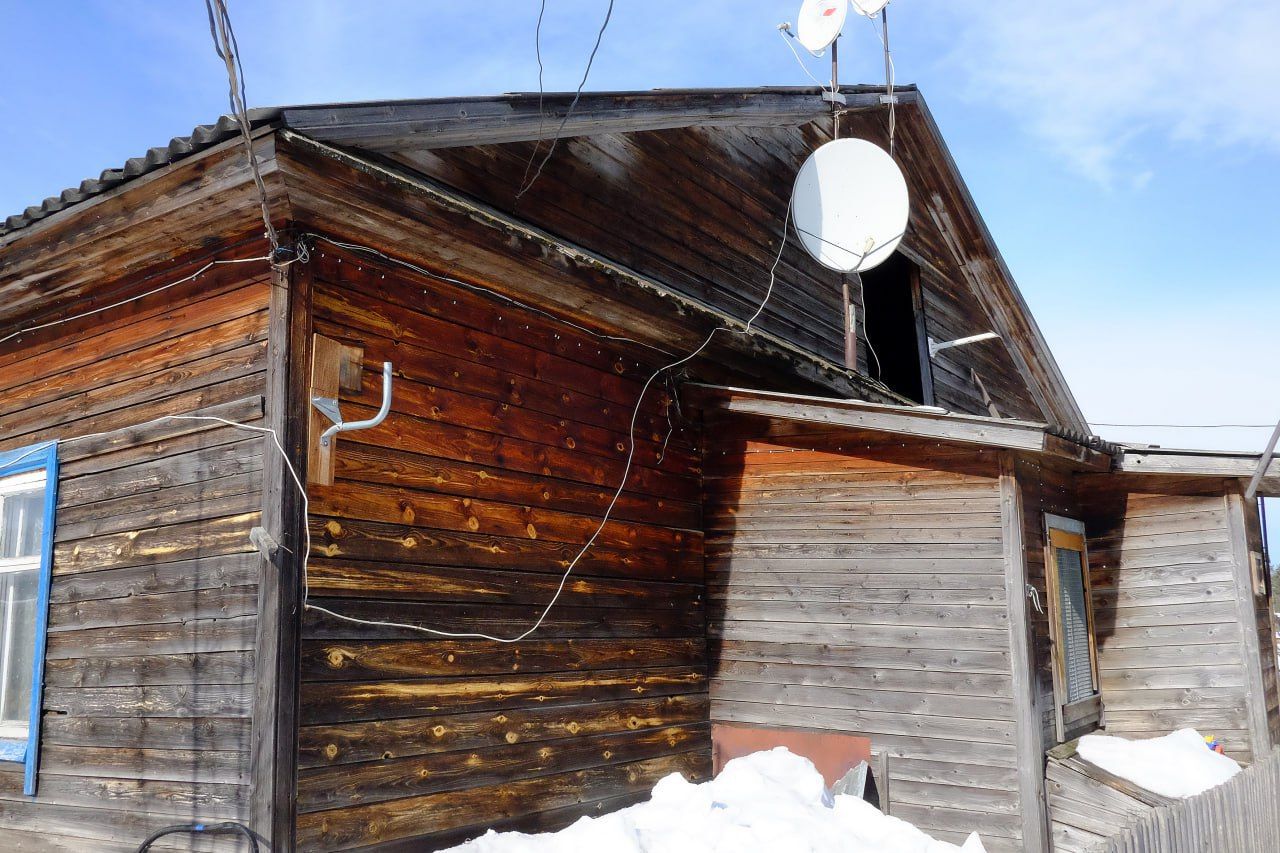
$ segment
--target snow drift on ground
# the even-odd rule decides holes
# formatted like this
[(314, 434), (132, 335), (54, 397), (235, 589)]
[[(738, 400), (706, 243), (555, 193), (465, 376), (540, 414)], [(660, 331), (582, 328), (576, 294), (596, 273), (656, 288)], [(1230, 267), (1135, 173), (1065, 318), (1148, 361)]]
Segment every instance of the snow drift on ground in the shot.
[(1163, 737), (1134, 741), (1112, 736), (1088, 735), (1081, 738), (1078, 745), (1078, 755), (1087, 761), (1142, 788), (1167, 797), (1185, 798), (1202, 793), (1225, 782), (1241, 770), (1237, 761), (1209, 749), (1203, 737), (1193, 729), (1182, 729)]
[(713, 781), (694, 785), (675, 773), (658, 782), (649, 801), (599, 818), (584, 818), (561, 832), (536, 835), (493, 832), (453, 849), (453, 853), (670, 853), (986, 853), (975, 832), (962, 847), (932, 839), (909, 823), (882, 814), (875, 807), (853, 796), (829, 794), (812, 762), (781, 747), (730, 761)]

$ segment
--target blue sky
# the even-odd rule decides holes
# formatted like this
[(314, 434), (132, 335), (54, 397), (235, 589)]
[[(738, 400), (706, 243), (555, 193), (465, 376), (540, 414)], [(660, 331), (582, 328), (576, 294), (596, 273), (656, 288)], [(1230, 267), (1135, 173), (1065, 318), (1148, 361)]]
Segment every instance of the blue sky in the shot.
[[(1280, 387), (1271, 350), (1280, 304), (1275, 255), (1280, 171), (1280, 5), (1271, 0), (1241, 0), (1229, 8), (1167, 0), (1130, 0), (1122, 4), (1054, 4), (1007, 0), (897, 0), (889, 7), (899, 80), (921, 85), (975, 197), (1089, 418), (1095, 422), (1266, 423), (1280, 417)], [(13, 83), (0, 88), (0, 216), (18, 210), (226, 111), (226, 84), (211, 48), (202, 0), (68, 0), (46, 3), (0, 0), (0, 49)], [(533, 46), (537, 0), (229, 1), (246, 67), (251, 105), (492, 93), (537, 88)], [(795, 16), (797, 0), (619, 0), (588, 89), (802, 84), (808, 81), (774, 28)], [(549, 0), (543, 46), (548, 89), (575, 87), (607, 0)], [(1105, 436), (1173, 445), (1251, 449), (1264, 443), (1266, 429), (1173, 431), (1098, 427)], [(845, 82), (881, 80), (879, 47), (867, 22), (852, 17), (841, 51)]]

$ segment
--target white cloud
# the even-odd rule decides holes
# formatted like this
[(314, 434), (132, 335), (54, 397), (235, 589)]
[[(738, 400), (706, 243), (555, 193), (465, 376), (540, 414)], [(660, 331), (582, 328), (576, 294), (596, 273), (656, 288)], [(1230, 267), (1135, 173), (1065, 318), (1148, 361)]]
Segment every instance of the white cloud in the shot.
[(1227, 4), (1206, 4), (1177, 0), (1135, 0), (1098, 4), (1030, 2), (1023, 0), (951, 0), (930, 4), (929, 13), (954, 24), (954, 47), (945, 62), (965, 75), (969, 97), (999, 104), (1021, 116), (1025, 126), (1053, 146), (1079, 172), (1103, 184), (1126, 183), (1148, 171), (1138, 148), (1138, 141), (1151, 135), (1173, 141), (1217, 145), (1242, 144), (1280, 151), (1280, 9), (1276, 0), (1248, 0)]

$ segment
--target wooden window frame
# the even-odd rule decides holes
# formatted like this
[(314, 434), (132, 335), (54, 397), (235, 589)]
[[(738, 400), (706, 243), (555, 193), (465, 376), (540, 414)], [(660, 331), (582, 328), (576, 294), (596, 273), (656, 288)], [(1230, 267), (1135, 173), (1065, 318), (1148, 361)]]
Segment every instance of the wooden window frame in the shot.
[(921, 405), (935, 406), (935, 393), (932, 366), (932, 358), (929, 347), (920, 270), (919, 265), (911, 261), (910, 287), (919, 360), (920, 366), (922, 396)]
[(36, 792), (40, 730), (42, 716), (42, 694), (47, 635), (58, 477), (58, 458), (56, 441), (41, 445), (0, 453), (0, 479), (9, 479), (38, 472), (43, 472), (43, 524), (39, 549), (38, 582), (32, 656), (32, 680), (27, 731), (21, 738), (0, 738), (0, 761), (20, 762), (24, 768), (23, 795), (34, 796)]
[[(1045, 567), (1051, 647), (1051, 664), (1054, 694), (1056, 734), (1060, 743), (1090, 727), (1096, 728), (1101, 725), (1102, 711), (1096, 641), (1096, 629), (1084, 523), (1078, 520), (1046, 513), (1044, 517), (1045, 539)], [(1073, 702), (1068, 701), (1066, 662), (1063, 646), (1063, 632), (1057, 554), (1058, 550), (1073, 550), (1080, 554), (1093, 694)]]

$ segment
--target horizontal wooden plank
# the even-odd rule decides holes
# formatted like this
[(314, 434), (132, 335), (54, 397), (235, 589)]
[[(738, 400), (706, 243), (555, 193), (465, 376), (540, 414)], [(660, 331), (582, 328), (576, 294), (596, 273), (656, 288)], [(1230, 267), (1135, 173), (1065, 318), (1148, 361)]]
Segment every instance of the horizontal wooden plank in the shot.
[(580, 704), (586, 702), (706, 692), (706, 671), (700, 667), (634, 668), (616, 670), (597, 670), (586, 673), (551, 673), (396, 681), (321, 683), (303, 682), (300, 719), (303, 725), (323, 724), (438, 714), (446, 710), (455, 713), (520, 707), (533, 700), (544, 706)]
[(317, 812), (298, 816), (298, 846), (329, 850), (348, 849), (445, 831), (470, 823), (481, 826), (503, 819), (650, 788), (662, 777), (678, 771), (694, 782), (705, 779), (709, 769), (709, 751), (674, 753), (654, 759), (503, 783), (499, 786), (478, 787), (355, 807), (335, 813)]
[[(512, 568), (546, 572), (555, 571), (563, 572), (578, 555), (585, 543), (561, 543), (523, 538), (501, 537), (377, 522), (311, 517), (312, 553), (314, 557), (413, 565), (426, 561), (439, 566), (468, 566), (480, 569), (501, 569)], [(696, 550), (625, 549), (593, 544), (577, 562), (575, 569), (584, 575), (633, 577), (669, 581), (696, 582), (702, 578), (702, 562)]]
[(900, 649), (919, 648), (948, 650), (965, 649), (984, 651), (1000, 651), (1007, 643), (1007, 629), (964, 628), (966, 629), (870, 624), (854, 625), (846, 624), (768, 621), (737, 621), (708, 624), (708, 636), (730, 641), (754, 641), (765, 635), (774, 643), (811, 643), (837, 645), (852, 644)]
[[(395, 448), (347, 444), (336, 459), (336, 475), (339, 480), (386, 485), (465, 497), (514, 502), (594, 516), (601, 515), (614, 495), (607, 487), (593, 487), (539, 474), (530, 474), (497, 467), (405, 452)], [(619, 497), (613, 514), (620, 519), (661, 524), (688, 530), (699, 529), (699, 508), (695, 502), (663, 497), (638, 495), (627, 489)]]
[(987, 651), (962, 650), (953, 648), (937, 649), (922, 648), (912, 645), (903, 647), (862, 645), (855, 641), (847, 643), (788, 643), (753, 639), (740, 641), (728, 640), (714, 644), (711, 649), (713, 659), (723, 662), (727, 660), (822, 667), (871, 667), (917, 671), (934, 669), (951, 672), (1006, 675), (1011, 671), (1007, 648)]
[(508, 744), (483, 750), (441, 753), (303, 770), (299, 772), (297, 804), (300, 813), (358, 804), (375, 803), (484, 785), (499, 785), (515, 780), (663, 757), (704, 745), (709, 737), (709, 723), (620, 732), (597, 736), (530, 743)]
[(248, 684), (253, 678), (254, 658), (252, 652), (218, 652), (199, 654), (99, 658), (57, 659), (47, 661), (45, 669), (46, 687), (122, 687), (168, 685), (227, 685)]
[(54, 576), (122, 567), (147, 565), (243, 552), (253, 549), (248, 537), (249, 530), (260, 522), (260, 513), (253, 512), (234, 516), (201, 520), (165, 527), (119, 533), (55, 546), (53, 568)]
[[(563, 573), (519, 572), (415, 565), (409, 566), (383, 566), (339, 560), (315, 559), (308, 566), (309, 589), (317, 596), (437, 601), (448, 604), (471, 603), (523, 604), (533, 600), (551, 600), (560, 586)], [(575, 571), (557, 601), (566, 605), (635, 608), (640, 602), (651, 602), (655, 608), (664, 609), (686, 605), (701, 596), (701, 589), (694, 585), (614, 578), (596, 578)]]
[(299, 763), (304, 768), (490, 747), (519, 742), (527, 743), (698, 723), (708, 719), (707, 696), (695, 693), (648, 698), (595, 702), (583, 705), (540, 707), (534, 704), (497, 711), (458, 714), (446, 711), (440, 715), (302, 727), (299, 736)]
[(48, 659), (68, 659), (179, 654), (250, 650), (254, 648), (255, 618), (246, 616), (226, 619), (134, 626), (120, 626), (50, 634), (46, 651)]
[[(437, 603), (355, 599), (313, 598), (304, 615), (304, 636), (316, 639), (421, 639), (425, 633), (412, 627), (393, 627), (368, 622), (381, 622), (455, 633), (477, 634), (504, 637), (520, 633), (533, 625), (546, 610), (544, 602), (531, 602), (525, 605), (486, 604), (445, 606)], [(604, 637), (621, 638), (702, 636), (704, 619), (701, 606), (697, 601), (687, 600), (684, 606), (648, 609), (605, 608), (558, 605), (547, 612), (537, 630), (542, 638), (573, 638)]]
[(980, 674), (942, 667), (916, 668), (875, 668), (852, 666), (801, 664), (734, 660), (727, 658), (723, 650), (714, 655), (715, 665), (712, 670), (712, 694), (726, 694), (734, 689), (730, 682), (792, 686), (832, 687), (847, 690), (868, 691), (867, 701), (871, 706), (879, 703), (875, 691), (925, 693), (948, 696), (1012, 697), (1011, 681), (1006, 674)]
[(808, 709), (848, 710), (856, 713), (864, 711), (907, 717), (923, 715), (950, 718), (954, 720), (1011, 721), (1015, 718), (1014, 702), (1008, 697), (986, 696), (938, 692), (907, 692), (884, 689), (867, 689), (841, 684), (768, 683), (716, 678), (711, 681), (711, 698), (713, 702), (746, 702), (783, 705)]
[(49, 632), (54, 633), (126, 625), (140, 625), (185, 622), (196, 620), (223, 619), (254, 615), (257, 610), (257, 589), (254, 585), (228, 588), (221, 587), (179, 592), (126, 596), (110, 599), (77, 601), (50, 605)]
[(249, 715), (252, 685), (183, 684), (115, 687), (48, 687), (44, 692), (43, 700), (46, 711), (73, 716), (105, 717), (122, 716), (176, 717), (226, 717), (245, 716)]
[(550, 672), (586, 672), (601, 669), (620, 669), (629, 665), (649, 667), (676, 666), (703, 658), (706, 643), (700, 638), (670, 639), (633, 638), (621, 640), (599, 639), (542, 640), (535, 636), (513, 645), (481, 640), (452, 640), (432, 639), (377, 642), (349, 642), (306, 639), (302, 645), (300, 670), (305, 681), (333, 681), (474, 676)]
[(202, 718), (142, 717), (98, 717), (47, 715), (42, 723), (41, 737), (43, 743), (77, 747), (119, 748), (232, 752), (248, 753), (250, 720), (246, 717)]
[(153, 595), (248, 586), (257, 581), (261, 558), (257, 551), (171, 562), (58, 576), (51, 585), (50, 604), (95, 601), (132, 596)]

